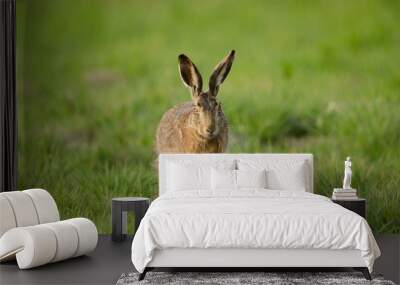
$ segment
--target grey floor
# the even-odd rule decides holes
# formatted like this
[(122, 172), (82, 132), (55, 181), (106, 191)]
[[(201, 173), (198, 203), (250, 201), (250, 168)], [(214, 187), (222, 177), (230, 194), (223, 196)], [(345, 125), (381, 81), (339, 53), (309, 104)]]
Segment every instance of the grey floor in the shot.
[[(115, 284), (121, 273), (135, 271), (130, 260), (130, 252), (131, 238), (124, 242), (119, 243), (115, 243), (111, 241), (109, 236), (100, 236), (98, 245), (96, 250), (87, 256), (80, 257), (28, 270), (19, 270), (15, 262), (11, 262), (0, 264), (0, 285), (13, 284)], [(385, 278), (393, 281), (398, 284), (400, 280), (400, 235), (382, 235), (376, 237), (382, 252), (382, 256), (376, 261), (374, 271), (383, 274)]]
[(11, 262), (0, 264), (0, 285), (17, 284), (115, 284), (121, 274), (125, 272), (132, 272), (134, 268), (130, 260), (130, 252), (131, 238), (123, 242), (118, 243), (112, 242), (110, 236), (100, 235), (98, 244), (96, 250), (87, 256), (83, 256), (27, 270), (19, 270), (15, 262)]

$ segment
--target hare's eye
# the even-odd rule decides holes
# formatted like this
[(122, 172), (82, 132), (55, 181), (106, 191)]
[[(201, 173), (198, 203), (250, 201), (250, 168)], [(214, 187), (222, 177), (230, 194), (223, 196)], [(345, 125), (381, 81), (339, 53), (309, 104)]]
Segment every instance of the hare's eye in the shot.
[(201, 104), (199, 103), (197, 103), (197, 107), (201, 107)]

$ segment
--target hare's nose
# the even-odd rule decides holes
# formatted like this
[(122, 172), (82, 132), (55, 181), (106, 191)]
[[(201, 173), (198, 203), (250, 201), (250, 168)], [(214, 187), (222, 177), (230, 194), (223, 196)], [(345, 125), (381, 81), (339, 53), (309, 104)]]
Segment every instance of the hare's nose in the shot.
[(210, 134), (212, 134), (214, 131), (214, 129), (212, 128), (207, 128), (207, 132)]

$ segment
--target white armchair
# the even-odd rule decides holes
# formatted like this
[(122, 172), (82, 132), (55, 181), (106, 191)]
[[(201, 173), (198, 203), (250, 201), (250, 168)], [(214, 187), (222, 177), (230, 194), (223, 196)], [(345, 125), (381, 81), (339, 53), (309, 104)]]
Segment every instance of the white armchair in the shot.
[(97, 244), (98, 236), (97, 229), (93, 222), (85, 218), (77, 218), (61, 221), (56, 203), (52, 197), (46, 190), (40, 189), (29, 189), (31, 190), (7, 192), (0, 193), (0, 262), (16, 258), (18, 265), (20, 269), (26, 269), (82, 255), (94, 250)]

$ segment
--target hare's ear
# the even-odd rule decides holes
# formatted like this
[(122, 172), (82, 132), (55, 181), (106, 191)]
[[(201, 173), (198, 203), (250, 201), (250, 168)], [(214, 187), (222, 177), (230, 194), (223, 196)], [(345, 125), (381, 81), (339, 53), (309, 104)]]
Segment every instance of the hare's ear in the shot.
[(218, 92), (219, 86), (223, 83), (230, 71), (234, 59), (235, 53), (233, 49), (215, 68), (209, 80), (209, 89), (212, 95), (216, 96)]
[(182, 54), (178, 56), (179, 63), (180, 75), (185, 85), (192, 89), (192, 96), (198, 95), (201, 93), (202, 89), (202, 78), (200, 73), (197, 68), (191, 60), (186, 55)]

